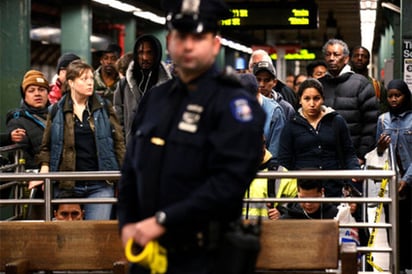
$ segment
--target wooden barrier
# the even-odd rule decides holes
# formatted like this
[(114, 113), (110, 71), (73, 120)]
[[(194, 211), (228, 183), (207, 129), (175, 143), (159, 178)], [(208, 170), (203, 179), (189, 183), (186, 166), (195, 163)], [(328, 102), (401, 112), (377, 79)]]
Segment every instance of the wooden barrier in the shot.
[(62, 222), (35, 222), (14, 221), (10, 222), (0, 222), (0, 271), (4, 271), (7, 273), (28, 273), (32, 271), (48, 271), (71, 270), (81, 271), (85, 270), (111, 270), (115, 273), (123, 274), (126, 273), (127, 265), (118, 232), (118, 226), (116, 221), (84, 221)]
[(280, 220), (276, 221), (264, 221), (262, 225), (261, 248), (257, 263), (257, 273), (324, 273), (326, 269), (338, 269), (339, 260), (341, 260), (341, 274), (352, 274), (357, 273), (357, 259), (356, 248), (352, 245), (346, 244), (341, 247), (339, 245), (339, 229), (338, 222), (334, 220)]
[[(115, 273), (124, 274), (127, 270), (127, 266), (118, 232), (118, 226), (116, 221), (84, 221), (62, 222), (35, 222), (13, 221), (9, 222), (0, 222), (0, 270), (8, 273), (28, 273), (32, 271), (68, 271), (111, 270)], [(338, 269), (338, 260), (342, 262), (342, 274), (352, 274), (357, 273), (356, 250), (340, 250), (339, 243), (339, 231), (338, 222), (333, 220), (280, 220), (278, 221), (264, 221), (262, 225), (261, 248), (257, 263), (257, 273), (311, 273), (315, 270), (323, 273), (327, 269)]]

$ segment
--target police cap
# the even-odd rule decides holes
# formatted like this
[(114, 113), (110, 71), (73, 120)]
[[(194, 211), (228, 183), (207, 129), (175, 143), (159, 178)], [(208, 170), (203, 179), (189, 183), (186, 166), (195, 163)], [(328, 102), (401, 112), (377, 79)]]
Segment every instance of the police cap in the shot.
[(166, 12), (166, 25), (169, 30), (177, 30), (180, 32), (192, 33), (215, 32), (218, 30), (218, 22), (221, 20), (233, 17), (233, 15), (226, 4), (223, 0), (163, 0), (163, 7)]

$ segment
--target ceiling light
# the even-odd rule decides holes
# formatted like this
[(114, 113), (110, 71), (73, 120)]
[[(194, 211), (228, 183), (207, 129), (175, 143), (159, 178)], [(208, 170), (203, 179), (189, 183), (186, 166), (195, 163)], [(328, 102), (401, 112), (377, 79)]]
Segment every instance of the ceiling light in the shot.
[(361, 31), (361, 45), (368, 49), (371, 53), (373, 44), (375, 27), (376, 22), (376, 18), (377, 0), (360, 0), (360, 21), (361, 27), (360, 25)]
[[(165, 17), (156, 15), (156, 14), (148, 11), (144, 11), (138, 7), (116, 0), (92, 0), (95, 2), (105, 5), (107, 5), (113, 8), (126, 12), (131, 13), (135, 16), (143, 19), (148, 20), (161, 25), (165, 25)], [(251, 48), (235, 42), (222, 38), (221, 41), (222, 45), (226, 46), (233, 49), (250, 54), (253, 52)]]
[(400, 14), (401, 13), (400, 9), (401, 8), (391, 3), (387, 2), (382, 2), (381, 5), (384, 8), (386, 8)]

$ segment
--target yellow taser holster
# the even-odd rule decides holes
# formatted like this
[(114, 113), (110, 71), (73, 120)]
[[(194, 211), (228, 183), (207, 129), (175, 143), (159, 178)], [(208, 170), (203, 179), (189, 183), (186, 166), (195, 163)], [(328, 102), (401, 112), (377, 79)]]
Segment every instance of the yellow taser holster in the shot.
[(125, 250), (125, 254), (128, 261), (132, 263), (136, 263), (151, 270), (151, 274), (162, 274), (166, 272), (167, 268), (167, 250), (156, 241), (150, 241), (144, 248), (141, 252), (137, 254), (133, 254), (133, 247), (134, 243), (133, 239), (129, 239), (126, 245)]

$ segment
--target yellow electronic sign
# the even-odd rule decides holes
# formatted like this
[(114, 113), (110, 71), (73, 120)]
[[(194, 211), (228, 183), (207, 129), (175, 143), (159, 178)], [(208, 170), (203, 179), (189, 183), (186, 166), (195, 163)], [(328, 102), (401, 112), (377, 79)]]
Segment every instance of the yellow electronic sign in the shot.
[[(298, 52), (300, 53), (289, 53), (285, 54), (284, 59), (289, 61), (292, 60), (315, 60), (316, 58), (316, 54), (314, 53), (309, 52), (307, 49), (302, 49)], [(277, 60), (277, 55), (278, 54), (274, 53), (269, 56), (274, 60)]]
[(254, 2), (250, 6), (246, 7), (234, 2), (230, 4), (233, 15), (233, 18), (221, 21), (221, 27), (234, 27), (256, 29), (270, 28), (285, 29), (309, 29), (318, 28), (318, 9), (316, 4), (311, 1), (303, 1), (305, 2), (283, 3)]

